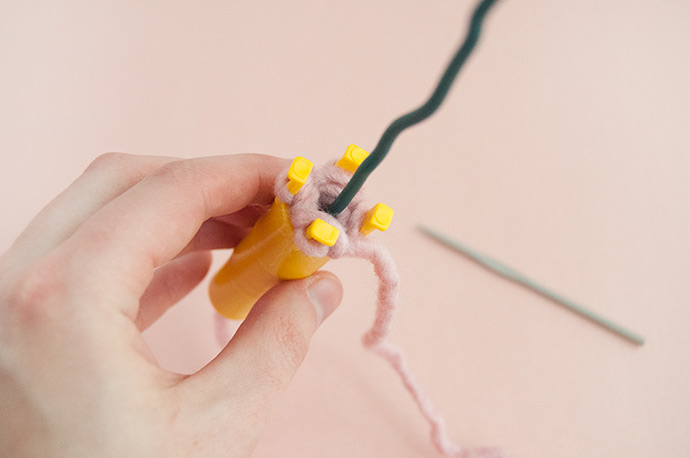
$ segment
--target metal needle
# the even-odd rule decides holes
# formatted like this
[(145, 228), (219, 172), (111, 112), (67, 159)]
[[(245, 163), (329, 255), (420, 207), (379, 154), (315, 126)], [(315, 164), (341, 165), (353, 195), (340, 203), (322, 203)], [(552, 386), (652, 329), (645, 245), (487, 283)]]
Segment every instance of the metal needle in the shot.
[(523, 274), (500, 262), (474, 250), (434, 230), (424, 226), (419, 226), (419, 230), (426, 235), (466, 256), (487, 269), (507, 279), (523, 286), (553, 301), (630, 341), (638, 345), (643, 345), (645, 341), (643, 337), (617, 324), (593, 311), (588, 309), (524, 276)]

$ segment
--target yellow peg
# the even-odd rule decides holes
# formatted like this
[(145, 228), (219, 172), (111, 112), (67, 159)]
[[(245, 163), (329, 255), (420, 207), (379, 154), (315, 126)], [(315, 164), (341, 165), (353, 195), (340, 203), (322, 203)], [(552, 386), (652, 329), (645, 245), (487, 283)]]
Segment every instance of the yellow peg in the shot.
[(353, 144), (349, 146), (344, 154), (335, 164), (340, 167), (349, 172), (354, 173), (362, 162), (368, 157), (369, 153), (363, 149)]
[(302, 157), (296, 157), (293, 161), (288, 171), (288, 179), (289, 181), (287, 186), (290, 193), (294, 195), (299, 191), (306, 182), (313, 168), (313, 163), (307, 159)]
[(360, 229), (360, 233), (364, 235), (368, 235), (375, 229), (382, 231), (387, 230), (391, 224), (394, 213), (391, 207), (381, 203), (379, 203), (369, 210), (366, 215), (363, 223)]
[(339, 236), (339, 230), (322, 219), (317, 218), (306, 228), (306, 236), (328, 246), (334, 246)]

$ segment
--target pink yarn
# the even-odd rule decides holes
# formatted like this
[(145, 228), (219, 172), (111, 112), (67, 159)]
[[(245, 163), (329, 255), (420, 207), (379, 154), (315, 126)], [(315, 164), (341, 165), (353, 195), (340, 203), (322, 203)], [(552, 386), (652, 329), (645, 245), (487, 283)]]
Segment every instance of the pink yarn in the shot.
[[(431, 442), (443, 455), (466, 458), (500, 458), (505, 457), (500, 450), (491, 448), (464, 449), (454, 444), (448, 437), (444, 420), (429, 398), (421, 389), (409, 368), (401, 350), (385, 341), (391, 329), (394, 312), (398, 302), (400, 279), (395, 262), (387, 250), (381, 245), (360, 234), (359, 229), (369, 208), (364, 201), (364, 195), (361, 190), (344, 211), (336, 218), (321, 211), (322, 204), (330, 203), (350, 179), (351, 174), (334, 165), (329, 164), (313, 170), (309, 178), (298, 194), (293, 196), (287, 189), (287, 179), (279, 179), (276, 184), (275, 191), (277, 197), (290, 206), (290, 214), (295, 233), (295, 244), (306, 254), (316, 257), (328, 256), (333, 259), (348, 257), (367, 259), (372, 265), (379, 281), (377, 306), (374, 324), (363, 336), (363, 345), (386, 360), (399, 375), (405, 387), (430, 425)], [(340, 232), (338, 240), (332, 248), (306, 238), (305, 229), (315, 218), (321, 218), (338, 228)], [(220, 342), (226, 341), (220, 325), (216, 327)], [(287, 177), (287, 171), (280, 177)]]

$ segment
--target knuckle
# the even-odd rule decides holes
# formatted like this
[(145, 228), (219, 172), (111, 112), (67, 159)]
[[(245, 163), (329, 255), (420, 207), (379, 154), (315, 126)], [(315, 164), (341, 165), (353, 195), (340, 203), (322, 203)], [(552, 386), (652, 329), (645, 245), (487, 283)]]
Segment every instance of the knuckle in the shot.
[(185, 181), (185, 179), (189, 173), (189, 166), (183, 161), (174, 161), (165, 164), (158, 168), (153, 173), (152, 171), (151, 176), (165, 180), (171, 180), (177, 182)]
[(58, 305), (60, 299), (64, 297), (66, 288), (59, 278), (59, 269), (51, 261), (41, 260), (23, 271), (18, 277), (8, 294), (7, 303), (11, 313), (19, 319), (20, 323), (29, 325), (60, 312)]
[(212, 193), (207, 189), (209, 180), (211, 181), (209, 171), (198, 165), (192, 160), (180, 160), (178, 161), (170, 162), (160, 167), (150, 174), (151, 179), (157, 179), (169, 184), (176, 188), (185, 191), (182, 193), (186, 196), (202, 202), (205, 208), (211, 208), (212, 200), (210, 196)]
[(193, 166), (187, 161), (182, 160), (167, 163), (158, 168), (150, 174), (150, 179), (155, 180), (159, 180), (164, 183), (184, 189), (186, 192), (190, 192), (202, 184), (202, 180)]
[(117, 169), (123, 166), (127, 159), (130, 155), (124, 153), (114, 152), (109, 152), (100, 155), (90, 163), (90, 164), (86, 169), (86, 171), (102, 170), (108, 170)]
[(106, 180), (114, 186), (120, 188), (125, 189), (135, 184), (143, 179), (146, 173), (139, 168), (136, 163), (135, 156), (129, 154), (116, 152), (110, 152), (98, 156), (86, 169), (83, 175), (94, 175), (99, 181)]

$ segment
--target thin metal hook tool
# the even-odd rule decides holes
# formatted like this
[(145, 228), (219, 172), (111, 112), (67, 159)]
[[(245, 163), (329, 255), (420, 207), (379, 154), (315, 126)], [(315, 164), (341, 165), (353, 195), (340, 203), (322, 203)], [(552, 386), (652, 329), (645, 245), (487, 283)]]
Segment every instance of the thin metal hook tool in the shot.
[(606, 329), (638, 345), (643, 345), (645, 340), (642, 336), (579, 304), (535, 282), (514, 269), (500, 262), (474, 250), (434, 230), (424, 226), (417, 227), (421, 232), (439, 242), (455, 250), (489, 270), (513, 282), (521, 285), (543, 296)]

